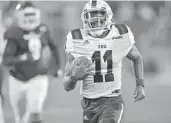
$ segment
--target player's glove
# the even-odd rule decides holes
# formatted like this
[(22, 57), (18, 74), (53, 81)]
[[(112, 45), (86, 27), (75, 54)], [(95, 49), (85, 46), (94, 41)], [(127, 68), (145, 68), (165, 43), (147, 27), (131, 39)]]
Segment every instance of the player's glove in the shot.
[(91, 63), (91, 61), (86, 58), (87, 57), (82, 56), (80, 57), (79, 57), (73, 61), (72, 66), (71, 64), (72, 68), (71, 73), (71, 77), (75, 79), (73, 80), (82, 80), (85, 76), (89, 74)]
[(141, 85), (137, 85), (135, 90), (134, 93), (135, 102), (143, 100), (145, 97), (145, 91), (143, 86)]

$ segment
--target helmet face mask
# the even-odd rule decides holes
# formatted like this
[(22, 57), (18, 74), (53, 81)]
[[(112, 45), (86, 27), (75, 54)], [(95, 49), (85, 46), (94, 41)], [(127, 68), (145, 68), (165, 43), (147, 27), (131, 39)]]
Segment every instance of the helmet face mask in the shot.
[(40, 10), (33, 7), (28, 7), (21, 9), (17, 10), (17, 18), (18, 26), (23, 29), (27, 31), (31, 31), (35, 29), (39, 26), (41, 22), (39, 21), (41, 20), (40, 15)]
[(100, 9), (102, 10), (94, 10), (88, 11), (84, 13), (84, 23), (86, 24), (87, 30), (100, 30), (104, 28), (105, 28), (105, 26), (107, 18), (106, 10)]

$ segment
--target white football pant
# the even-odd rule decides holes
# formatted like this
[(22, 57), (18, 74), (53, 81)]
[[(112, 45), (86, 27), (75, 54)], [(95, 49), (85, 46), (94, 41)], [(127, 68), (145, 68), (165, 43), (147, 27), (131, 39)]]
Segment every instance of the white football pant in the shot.
[[(28, 122), (30, 118), (31, 113), (41, 113), (43, 108), (43, 105), (47, 95), (49, 83), (48, 80), (48, 76), (46, 75), (38, 75), (27, 82), (25, 83), (11, 76), (10, 75), (9, 82), (9, 97), (12, 108), (14, 113), (15, 119), (15, 123), (28, 123)], [(23, 94), (23, 92), (26, 99), (26, 110), (25, 114), (24, 114), (22, 119), (20, 119), (18, 104), (20, 99)]]
[(4, 118), (2, 105), (2, 101), (0, 97), (0, 123), (5, 123)]

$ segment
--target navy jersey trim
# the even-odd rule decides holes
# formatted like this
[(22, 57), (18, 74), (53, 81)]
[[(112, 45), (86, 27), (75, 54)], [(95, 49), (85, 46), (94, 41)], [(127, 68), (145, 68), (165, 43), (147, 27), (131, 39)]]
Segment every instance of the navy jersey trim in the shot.
[(81, 30), (80, 29), (76, 29), (71, 31), (72, 37), (74, 39), (83, 39), (81, 32)]
[(120, 35), (128, 33), (128, 29), (125, 24), (115, 24), (115, 26), (118, 30)]

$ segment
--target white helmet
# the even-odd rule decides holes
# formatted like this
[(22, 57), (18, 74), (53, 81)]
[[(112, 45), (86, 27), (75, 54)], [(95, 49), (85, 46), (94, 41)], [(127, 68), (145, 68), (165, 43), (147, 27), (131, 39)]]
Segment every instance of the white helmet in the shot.
[(93, 31), (104, 30), (108, 28), (108, 25), (112, 23), (113, 13), (110, 7), (105, 1), (101, 0), (90, 0), (84, 7), (81, 15), (81, 19), (83, 23), (84, 29), (89, 31)]
[(40, 10), (36, 8), (35, 7), (32, 3), (28, 1), (29, 2), (25, 2), (17, 5), (16, 8), (16, 15), (19, 27), (21, 27), (23, 29), (28, 31), (33, 30), (40, 25), (41, 21)]

